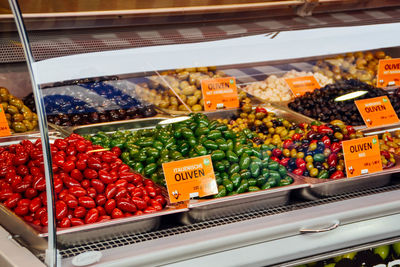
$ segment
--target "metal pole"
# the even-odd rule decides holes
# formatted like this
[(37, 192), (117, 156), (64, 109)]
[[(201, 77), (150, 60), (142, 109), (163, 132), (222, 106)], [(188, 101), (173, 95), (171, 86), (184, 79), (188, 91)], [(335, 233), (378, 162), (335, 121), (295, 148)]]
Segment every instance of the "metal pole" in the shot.
[(32, 52), (21, 13), (21, 11), (17, 0), (9, 0), (9, 3), (14, 16), (19, 35), (22, 43), (27, 64), (32, 84), (33, 93), (35, 99), (38, 118), (38, 122), (42, 144), (46, 186), (48, 221), (48, 249), (46, 255), (48, 260), (47, 264), (52, 267), (57, 266), (57, 247), (56, 226), (56, 222), (54, 214), (55, 210), (55, 205), (53, 181), (52, 162), (47, 122), (43, 98), (41, 93), (40, 86), (36, 83), (34, 69), (35, 61), (33, 57)]

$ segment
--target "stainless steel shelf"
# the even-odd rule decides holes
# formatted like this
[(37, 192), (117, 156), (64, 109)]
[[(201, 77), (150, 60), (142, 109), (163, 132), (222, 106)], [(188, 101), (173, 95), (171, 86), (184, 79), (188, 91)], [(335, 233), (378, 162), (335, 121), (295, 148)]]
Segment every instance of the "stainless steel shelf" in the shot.
[[(274, 265), (285, 262), (389, 238), (400, 235), (400, 227), (397, 222), (400, 218), (400, 197), (397, 186), (390, 186), (384, 189), (378, 189), (344, 195), (333, 198), (296, 204), (268, 210), (239, 215), (186, 226), (177, 226), (145, 234), (123, 237), (62, 250), (60, 252), (63, 257), (63, 266), (71, 266), (71, 261), (73, 257), (83, 252), (93, 250), (100, 250), (103, 255), (100, 266), (164, 265), (181, 266), (191, 264), (198, 266), (208, 265), (212, 263), (221, 266), (243, 265), (252, 266)], [(329, 232), (312, 234), (300, 234), (299, 230), (305, 228), (322, 228), (330, 225), (336, 221), (340, 221), (340, 227)]]

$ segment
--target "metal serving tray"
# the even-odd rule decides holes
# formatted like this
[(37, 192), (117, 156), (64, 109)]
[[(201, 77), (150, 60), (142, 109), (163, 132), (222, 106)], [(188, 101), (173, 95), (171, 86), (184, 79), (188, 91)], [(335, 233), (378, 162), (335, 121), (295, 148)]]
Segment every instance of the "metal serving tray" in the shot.
[(310, 186), (297, 191), (296, 193), (303, 198), (310, 200), (314, 200), (323, 197), (327, 197), (362, 190), (375, 188), (384, 186), (390, 183), (393, 174), (400, 172), (400, 158), (396, 157), (396, 165), (391, 168), (382, 170), (381, 172), (368, 174), (363, 175), (351, 178), (344, 178), (335, 180), (314, 178), (302, 176), (297, 175), (292, 173), (288, 173), (288, 175), (294, 178), (301, 178)]
[(241, 213), (284, 205), (289, 201), (289, 196), (292, 191), (305, 188), (309, 186), (303, 179), (302, 177), (296, 177), (291, 185), (290, 185), (253, 192), (249, 192), (236, 195), (223, 197), (215, 199), (209, 199), (189, 200), (188, 207), (189, 211), (180, 214), (180, 221), (184, 224), (190, 224), (211, 219), (223, 217)]
[[(59, 228), (57, 231), (57, 243), (62, 246), (71, 246), (89, 242), (107, 239), (120, 235), (145, 232), (154, 230), (158, 228), (162, 216), (183, 212), (189, 210), (183, 205), (168, 205), (164, 210), (155, 213), (110, 220), (110, 221), (84, 225), (67, 228)], [(47, 240), (48, 232), (47, 227), (40, 227), (27, 223), (14, 213), (2, 205), (0, 205), (0, 224), (16, 238), (21, 242), (34, 249), (42, 251), (47, 249)], [(22, 140), (35, 140), (40, 137), (38, 134), (23, 135), (0, 138), (0, 142), (1, 146), (5, 146), (18, 143)], [(54, 141), (55, 137), (50, 135), (50, 142)], [(141, 125), (145, 125), (142, 121)]]
[[(169, 206), (162, 211), (154, 213), (117, 219), (113, 219), (109, 221), (90, 224), (68, 228), (57, 228), (57, 243), (63, 247), (67, 247), (95, 241), (103, 240), (122, 235), (152, 231), (158, 228), (160, 224), (161, 217), (167, 215), (183, 212), (189, 210), (184, 207)], [(47, 249), (47, 227), (37, 227), (27, 223), (11, 211), (2, 205), (0, 205), (0, 224), (17, 239), (29, 247), (39, 251), (43, 251)]]
[[(290, 192), (296, 189), (303, 188), (309, 186), (300, 178), (296, 178), (293, 184), (283, 187), (248, 193), (216, 199), (191, 200), (188, 205), (189, 211), (181, 216), (182, 223), (191, 223), (212, 218), (240, 213), (240, 212), (281, 205), (285, 204), (288, 201)], [(79, 126), (72, 129), (74, 133), (83, 134), (93, 134), (99, 131), (112, 132), (121, 129), (126, 129), (137, 130), (145, 128), (153, 128), (163, 119), (169, 118), (147, 118), (138, 120), (96, 124), (84, 126)], [(276, 115), (291, 121), (301, 121), (308, 122), (304, 116), (291, 113), (265, 104), (265, 108), (270, 112), (274, 112)], [(239, 113), (239, 109), (231, 109), (212, 112), (204, 112), (210, 119), (229, 118)]]

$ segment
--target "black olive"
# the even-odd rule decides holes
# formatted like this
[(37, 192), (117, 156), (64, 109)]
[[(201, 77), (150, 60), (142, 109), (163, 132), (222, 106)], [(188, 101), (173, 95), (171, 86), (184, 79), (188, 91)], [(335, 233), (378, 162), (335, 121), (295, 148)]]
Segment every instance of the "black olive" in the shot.
[(105, 122), (109, 121), (108, 115), (107, 117), (105, 114), (100, 114), (99, 117), (100, 122)]
[(96, 112), (92, 112), (94, 113), (91, 113), (90, 117), (90, 121), (94, 123), (98, 123), (99, 121), (99, 114)]
[(75, 125), (79, 124), (81, 120), (81, 116), (77, 114), (76, 114), (72, 116), (71, 121), (72, 124)]

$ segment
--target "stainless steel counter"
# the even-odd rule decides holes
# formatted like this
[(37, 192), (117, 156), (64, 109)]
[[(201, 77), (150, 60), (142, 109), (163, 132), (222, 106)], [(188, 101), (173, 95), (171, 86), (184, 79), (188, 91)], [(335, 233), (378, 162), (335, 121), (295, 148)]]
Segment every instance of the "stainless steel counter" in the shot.
[[(400, 196), (398, 190), (394, 190), (315, 206), (264, 216), (244, 220), (239, 216), (231, 218), (229, 223), (222, 223), (215, 225), (209, 225), (217, 222), (211, 221), (201, 227), (176, 227), (175, 234), (157, 238), (150, 238), (146, 241), (139, 241), (123, 246), (102, 250), (102, 258), (97, 266), (151, 266), (168, 264), (172, 266), (206, 266), (211, 264), (217, 266), (258, 266), (273, 265), (319, 254), (390, 238), (400, 235), (400, 226), (398, 222), (400, 218)], [(322, 229), (330, 227), (339, 222), (338, 228), (322, 233), (301, 234), (300, 231), (306, 229)], [(71, 266), (72, 257), (64, 253), (63, 266)], [(75, 256), (77, 251), (82, 248), (75, 248)], [(92, 244), (93, 250), (97, 247)], [(121, 240), (113, 240), (117, 243)], [(103, 245), (108, 246), (106, 241)]]

